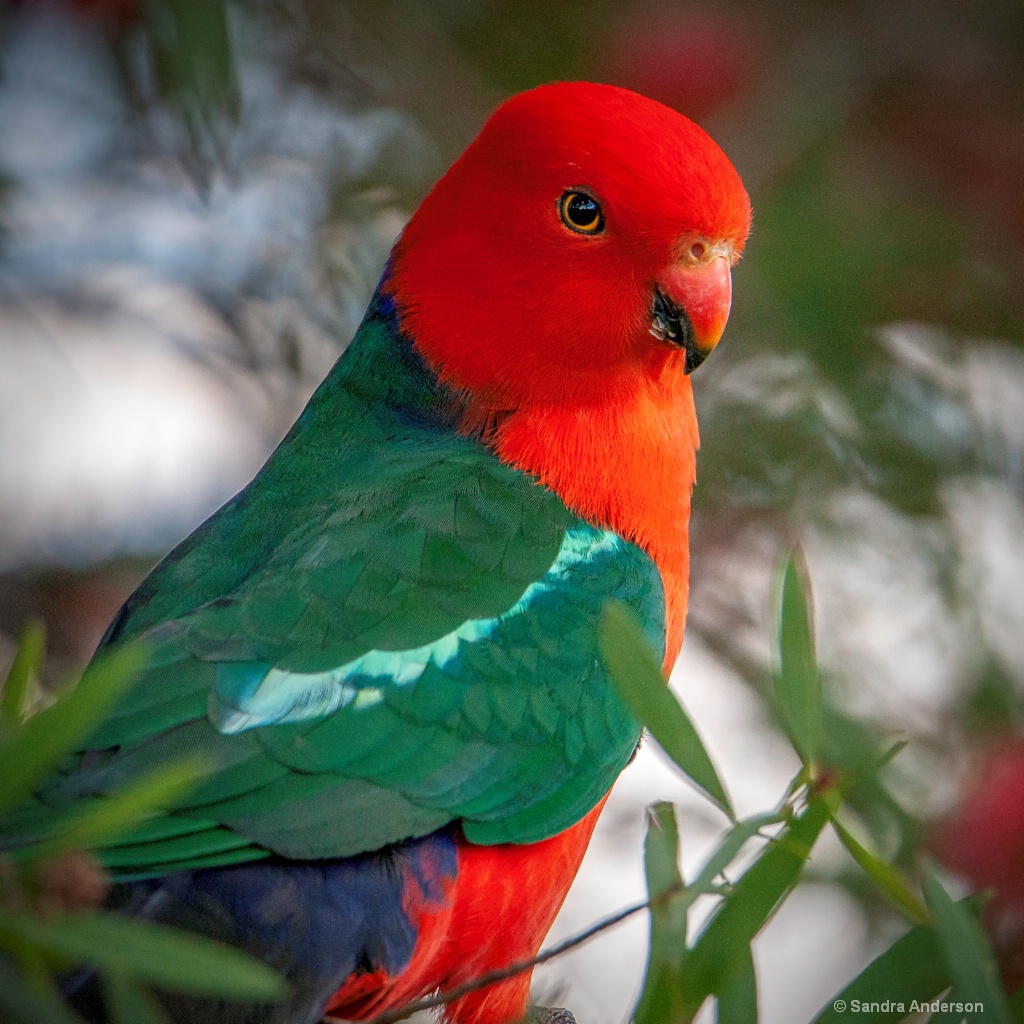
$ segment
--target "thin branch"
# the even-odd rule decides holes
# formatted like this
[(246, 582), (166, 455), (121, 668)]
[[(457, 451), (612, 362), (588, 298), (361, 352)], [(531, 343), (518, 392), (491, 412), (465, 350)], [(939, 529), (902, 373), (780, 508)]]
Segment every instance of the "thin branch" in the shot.
[[(558, 957), (584, 943), (598, 934), (682, 891), (682, 887), (675, 886), (653, 898), (626, 908), (609, 917), (599, 921), (585, 930), (527, 960), (518, 962), (501, 969), (493, 970), (453, 988), (381, 1013), (369, 1019), (363, 1024), (393, 1024), (423, 1010), (431, 1009), (454, 1002), (470, 993), (508, 979)], [(342, 1018), (325, 1017), (323, 1024), (342, 1021)]]

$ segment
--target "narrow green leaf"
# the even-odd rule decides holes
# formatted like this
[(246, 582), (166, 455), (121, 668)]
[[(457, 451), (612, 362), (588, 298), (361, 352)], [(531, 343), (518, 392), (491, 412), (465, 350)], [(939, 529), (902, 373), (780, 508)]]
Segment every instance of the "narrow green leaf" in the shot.
[(224, 998), (276, 1001), (284, 995), (285, 987), (278, 975), (265, 966), (240, 952), (208, 939), (144, 921), (127, 919), (113, 914), (71, 913), (49, 921), (0, 909), (0, 946), (23, 942), (48, 954), (76, 964), (91, 964), (102, 970), (114, 971), (126, 977), (175, 990)]
[[(634, 1016), (637, 1024), (663, 1024), (667, 1021), (678, 1023), (691, 1018), (693, 1009), (685, 1004), (680, 976), (686, 953), (687, 912), (699, 897), (715, 890), (719, 877), (739, 854), (744, 846), (767, 826), (783, 821), (779, 814), (764, 814), (739, 822), (728, 831), (693, 881), (661, 907), (652, 908), (650, 953), (645, 983)], [(678, 844), (674, 811), (669, 804), (657, 804), (653, 809), (645, 846), (648, 890), (651, 895), (671, 890), (681, 884), (678, 866)], [(743, 981), (737, 981), (738, 990), (725, 998), (741, 999)]]
[(802, 555), (798, 549), (790, 554), (784, 567), (781, 600), (779, 640), (780, 654), (780, 670), (774, 676), (775, 694), (779, 709), (792, 741), (805, 765), (816, 763), (820, 756), (823, 727), (823, 706), (821, 681), (816, 662), (809, 597), (810, 590)]
[(901, 739), (894, 742), (881, 754), (873, 767), (875, 771), (879, 771), (893, 760), (909, 745), (909, 740)]
[(136, 983), (118, 972), (107, 972), (102, 976), (105, 1005), (114, 1024), (168, 1024), (168, 1019), (162, 1008), (155, 998)]
[(33, 987), (15, 965), (15, 961), (0, 955), (0, 1020), (7, 1024), (73, 1024), (84, 1024), (81, 1018), (66, 1007), (54, 989), (40, 991)]
[(6, 676), (0, 696), (0, 724), (15, 728), (20, 725), (26, 713), (33, 684), (40, 679), (45, 656), (45, 635), (42, 622), (35, 620), (27, 624), (22, 634), (14, 660)]
[(177, 797), (195, 787), (207, 774), (209, 764), (206, 760), (197, 757), (161, 767), (136, 783), (111, 796), (92, 801), (83, 809), (74, 809), (65, 821), (56, 823), (54, 837), (26, 848), (25, 859), (38, 860), (51, 859), (66, 851), (99, 848), (115, 840), (124, 841), (130, 837), (135, 827), (155, 812), (171, 805)]
[(811, 1024), (849, 1024), (851, 1008), (858, 1006), (857, 1020), (866, 1024), (896, 1024), (909, 1014), (911, 1005), (933, 1000), (949, 988), (952, 980), (949, 969), (943, 961), (935, 929), (924, 925), (913, 928), (876, 957), (838, 995), (819, 1011)]
[(668, 802), (659, 802), (648, 809), (649, 819), (645, 840), (645, 868), (649, 898), (657, 899), (674, 890), (682, 892), (683, 882), (679, 866), (679, 839), (674, 807)]
[(950, 897), (934, 872), (929, 870), (925, 880), (925, 900), (932, 914), (940, 952), (945, 962), (957, 992), (964, 1002), (981, 1003), (985, 1008), (985, 1021), (994, 1024), (1011, 1024), (1013, 1019), (1006, 996), (1001, 985), (998, 972), (990, 946), (979, 923), (966, 902), (957, 903)]
[(928, 912), (914, 894), (906, 880), (895, 868), (883, 861), (864, 847), (837, 819), (833, 817), (832, 824), (838, 837), (851, 856), (872, 881), (880, 892), (916, 924), (924, 924), (929, 922)]
[(935, 931), (930, 927), (916, 926), (877, 957), (818, 1013), (812, 1024), (850, 1024), (852, 1007), (859, 1007), (856, 1016), (857, 1024), (897, 1024), (910, 1014), (911, 1003), (932, 1000), (950, 987), (951, 979), (950, 973), (941, 956)]
[(56, 703), (29, 719), (0, 750), (0, 812), (16, 805), (28, 797), (37, 781), (52, 769), (63, 756), (75, 749), (118, 697), (137, 681), (147, 656), (138, 645), (125, 647), (94, 663), (75, 687), (62, 696)]
[(734, 972), (744, 964), (751, 942), (797, 882), (801, 871), (831, 811), (824, 799), (816, 799), (771, 842), (739, 880), (708, 922), (683, 964), (681, 983), (690, 1017), (694, 1016), (709, 995), (721, 995), (731, 982)]
[(172, 98), (185, 107), (186, 115), (198, 110), (206, 117), (216, 113), (237, 115), (238, 94), (226, 0), (208, 0), (200, 4), (187, 0), (154, 0), (148, 7), (152, 36), (157, 43), (157, 66), (162, 84)]
[(686, 886), (685, 899), (688, 906), (700, 896), (714, 891), (717, 880), (739, 854), (744, 846), (767, 826), (780, 823), (785, 820), (781, 815), (772, 813), (760, 815), (739, 822), (726, 833), (715, 852), (710, 856), (694, 880)]
[(734, 820), (735, 816), (724, 787), (691, 720), (668, 688), (657, 659), (630, 610), (620, 602), (609, 600), (603, 608), (600, 637), (600, 651), (609, 674), (621, 697), (632, 712), (648, 729), (653, 737), (689, 780), (698, 787)]
[(718, 1024), (757, 1024), (758, 1020), (757, 987), (756, 974), (751, 950), (748, 946), (744, 961), (737, 965), (731, 977), (717, 998), (716, 1017)]
[(635, 1024), (663, 1024), (667, 1021), (681, 1021), (679, 1014), (683, 1005), (677, 970), (680, 952), (685, 950), (687, 930), (687, 905), (682, 898), (682, 879), (678, 865), (679, 841), (674, 809), (669, 803), (659, 803), (652, 808), (645, 841), (645, 866), (649, 896), (653, 901), (650, 913), (650, 938), (647, 968), (642, 993), (634, 1014)]

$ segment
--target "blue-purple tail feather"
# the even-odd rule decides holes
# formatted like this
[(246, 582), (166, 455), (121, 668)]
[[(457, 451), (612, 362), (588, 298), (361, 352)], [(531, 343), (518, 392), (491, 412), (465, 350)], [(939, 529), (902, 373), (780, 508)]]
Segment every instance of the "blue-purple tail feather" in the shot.
[[(234, 866), (190, 871), (121, 886), (116, 896), (127, 913), (211, 937), (241, 949), (280, 972), (291, 987), (291, 996), (279, 1005), (231, 1002), (164, 992), (158, 993), (174, 1024), (317, 1024), (329, 999), (352, 973), (382, 971), (393, 977), (410, 961), (417, 936), (417, 922), (405, 907), (441, 903), (457, 869), (456, 840), (449, 829), (372, 854), (334, 860), (300, 862), (275, 859)], [(94, 975), (72, 980), (69, 1001), (88, 1021), (105, 1024), (100, 987)]]

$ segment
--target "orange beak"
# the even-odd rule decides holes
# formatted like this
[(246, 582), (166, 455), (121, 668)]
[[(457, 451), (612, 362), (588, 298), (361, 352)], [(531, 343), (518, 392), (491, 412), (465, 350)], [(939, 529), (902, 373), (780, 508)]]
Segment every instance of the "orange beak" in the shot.
[(690, 373), (698, 367), (716, 346), (724, 331), (731, 305), (731, 273), (728, 259), (719, 255), (708, 262), (693, 266), (673, 264), (657, 278), (652, 322), (650, 333), (686, 350), (685, 372)]

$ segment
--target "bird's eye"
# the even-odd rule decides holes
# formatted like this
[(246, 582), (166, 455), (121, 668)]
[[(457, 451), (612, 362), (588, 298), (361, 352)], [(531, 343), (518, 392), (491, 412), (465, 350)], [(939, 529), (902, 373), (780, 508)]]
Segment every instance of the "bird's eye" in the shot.
[(591, 235), (598, 233), (604, 229), (604, 217), (598, 202), (586, 193), (574, 191), (567, 191), (562, 197), (559, 204), (561, 218), (564, 224), (572, 230), (579, 233)]

